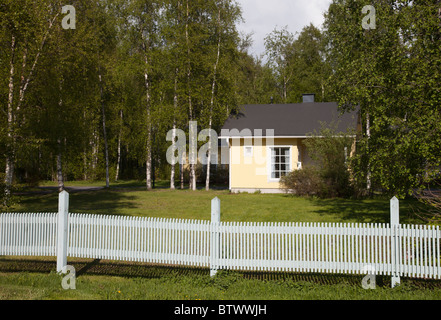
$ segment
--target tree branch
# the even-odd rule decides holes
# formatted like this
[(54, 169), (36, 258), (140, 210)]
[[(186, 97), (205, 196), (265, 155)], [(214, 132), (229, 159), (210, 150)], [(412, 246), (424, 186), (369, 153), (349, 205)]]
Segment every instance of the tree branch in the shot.
[[(24, 96), (27, 89), (31, 80), (36, 67), (38, 63), (39, 59), (51, 30), (56, 20), (59, 15), (59, 13), (57, 13), (53, 19), (49, 21), (49, 26), (47, 31), (46, 32), (40, 45), (40, 47), (35, 58), (32, 66), (28, 76), (25, 81), (22, 81), (22, 85), (20, 89), (19, 97), (19, 101), (17, 107), (18, 110), (24, 100)], [(26, 60), (26, 51), (25, 53), (24, 60)]]

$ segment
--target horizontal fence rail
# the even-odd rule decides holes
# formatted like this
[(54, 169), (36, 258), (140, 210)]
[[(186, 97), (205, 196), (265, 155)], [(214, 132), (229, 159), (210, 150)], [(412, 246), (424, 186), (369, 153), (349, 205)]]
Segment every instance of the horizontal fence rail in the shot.
[[(438, 226), (399, 224), (396, 217), (390, 224), (322, 223), (220, 222), (220, 201), (216, 197), (212, 203), (212, 221), (133, 217), (111, 216), (69, 213), (65, 210), (68, 222), (65, 238), (66, 255), (70, 257), (145, 262), (163, 264), (209, 267), (214, 275), (218, 269), (265, 271), (365, 274), (369, 272), (379, 275), (389, 275), (396, 278), (402, 276), (407, 277), (441, 279), (440, 246), (441, 233)], [(2, 213), (0, 217), (0, 255), (57, 256), (59, 245), (57, 247), (58, 227), (60, 213)]]

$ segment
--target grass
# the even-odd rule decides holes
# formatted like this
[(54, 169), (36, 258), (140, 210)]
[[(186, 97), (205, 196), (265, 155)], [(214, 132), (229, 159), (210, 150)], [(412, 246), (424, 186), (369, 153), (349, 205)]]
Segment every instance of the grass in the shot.
[[(172, 191), (165, 188), (159, 188), (149, 192), (145, 191), (142, 183), (130, 181), (111, 185), (111, 188), (94, 191), (71, 192), (70, 197), (70, 211), (82, 213), (156, 217), (210, 220), (211, 200), (217, 196), (221, 201), (221, 221), (296, 222), (331, 222), (354, 223), (389, 223), (389, 199), (383, 197), (361, 200), (301, 198), (283, 194), (250, 194), (246, 193), (234, 194), (230, 193), (226, 190), (199, 191), (179, 190)], [(8, 211), (21, 212), (56, 212), (58, 203), (56, 189), (44, 194), (37, 193), (33, 189), (16, 197), (16, 204)], [(405, 223), (421, 223), (412, 212), (424, 209), (419, 202), (413, 199), (400, 201), (400, 222)], [(81, 183), (76, 184), (67, 184), (67, 186), (85, 186)], [(101, 186), (100, 182), (95, 182), (94, 186)]]
[(75, 267), (77, 274), (75, 290), (64, 290), (61, 286), (62, 277), (54, 272), (55, 259), (47, 258), (24, 259), (17, 257), (1, 257), (0, 262), (0, 300), (167, 300), (339, 300), (437, 300), (441, 298), (441, 282), (403, 279), (400, 287), (391, 290), (389, 277), (377, 277), (377, 285), (375, 290), (366, 290), (362, 288), (362, 276), (282, 273), (256, 273), (221, 271), (212, 279), (209, 274), (209, 270), (204, 269), (150, 265), (138, 263), (126, 263), (111, 261), (96, 261), (84, 259), (70, 259), (69, 264)]
[[(400, 287), (391, 290), (389, 277), (378, 277), (376, 290), (364, 290), (361, 285), (362, 276), (311, 274), (227, 272), (222, 271), (214, 278), (210, 278), (208, 269), (174, 267), (122, 262), (68, 259), (68, 264), (73, 265), (77, 273), (76, 290), (62, 290), (60, 276), (54, 272), (56, 263), (54, 258), (40, 257), (0, 257), (0, 300), (200, 300), (313, 300), (384, 300), (388, 299), (421, 300), (441, 298), (441, 282), (403, 279)], [(166, 183), (158, 184), (160, 188), (147, 192), (141, 182), (130, 181), (112, 184), (110, 189), (70, 192), (70, 211), (84, 213), (210, 220), (211, 199), (218, 196), (221, 201), (221, 221), (321, 222), (366, 223), (389, 223), (389, 199), (380, 197), (362, 200), (301, 198), (282, 194), (232, 194), (225, 190), (199, 191), (179, 190), (172, 191), (165, 188)], [(24, 188), (16, 198), (16, 204), (7, 211), (20, 212), (56, 212), (58, 203), (56, 190), (46, 188), (44, 193), (38, 193), (42, 189)], [(421, 223), (413, 214), (413, 210), (421, 210), (425, 208), (415, 200), (408, 199), (400, 202), (400, 222), (405, 223)], [(79, 182), (65, 185), (70, 186), (87, 186)], [(103, 182), (96, 182), (91, 186), (104, 186)], [(48, 182), (44, 187), (54, 187)]]

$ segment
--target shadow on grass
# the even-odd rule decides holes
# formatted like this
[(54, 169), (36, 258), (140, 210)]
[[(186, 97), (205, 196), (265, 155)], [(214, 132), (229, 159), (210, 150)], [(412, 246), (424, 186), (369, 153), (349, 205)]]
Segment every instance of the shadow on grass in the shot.
[[(386, 198), (380, 198), (356, 200), (350, 199), (319, 199), (315, 198), (310, 201), (317, 207), (314, 211), (323, 216), (335, 215), (342, 223), (348, 222), (367, 223), (390, 223), (390, 200)], [(404, 224), (409, 223), (424, 223), (414, 214), (419, 210), (424, 210), (425, 206), (417, 200), (412, 198), (411, 198), (400, 201), (400, 223)]]
[(340, 222), (375, 223), (389, 223), (389, 203), (383, 199), (371, 200), (363, 200), (341, 199), (318, 199), (316, 198), (312, 200), (313, 204), (317, 207), (314, 211), (321, 215), (329, 216), (330, 215), (334, 215), (338, 217)]
[[(75, 268), (77, 278), (87, 275), (104, 276), (111, 276), (127, 278), (139, 278), (152, 279), (176, 277), (182, 276), (189, 277), (210, 277), (210, 271), (208, 268), (196, 267), (163, 265), (135, 262), (129, 262), (113, 261), (94, 259), (76, 259), (72, 261), (68, 260), (68, 264)], [(279, 282), (281, 284), (286, 283), (290, 285), (297, 283), (306, 289), (310, 284), (322, 285), (345, 285), (361, 287), (362, 281), (365, 275), (314, 273), (282, 272), (248, 271), (237, 271), (219, 270), (217, 277), (224, 277), (228, 278), (232, 275), (236, 279)], [(56, 258), (49, 257), (41, 259), (24, 259), (4, 258), (0, 258), (0, 272), (13, 273), (49, 273), (56, 270)], [(441, 289), (441, 281), (432, 279), (416, 279), (401, 277), (401, 284), (418, 289)], [(391, 282), (391, 276), (376, 275), (376, 286), (380, 288), (390, 288)]]
[[(113, 261), (96, 259), (68, 259), (68, 264), (75, 268), (77, 278), (86, 275), (94, 275), (117, 276), (129, 278), (158, 278), (170, 276), (209, 276), (210, 270), (206, 268), (162, 265), (146, 263)], [(30, 273), (48, 273), (56, 271), (56, 258), (50, 257), (46, 257), (39, 259), (26, 258), (26, 259), (21, 258), (17, 259), (13, 257), (0, 258), (0, 272), (17, 273), (27, 272)]]
[(90, 192), (84, 192), (72, 194), (70, 198), (70, 211), (73, 212), (113, 215), (125, 215), (128, 209), (137, 209), (136, 200), (137, 198), (129, 193), (125, 192), (120, 192), (109, 189), (106, 190), (102, 190)]
[[(136, 208), (136, 197), (126, 192), (118, 192), (117, 190), (107, 189), (96, 190), (77, 190), (73, 192), (70, 192), (69, 201), (69, 212), (87, 213), (113, 215), (126, 215), (125, 210)], [(55, 192), (49, 193), (45, 193), (33, 195), (26, 195), (19, 198), (16, 208), (12, 208), (11, 211), (16, 212), (58, 212), (58, 192)]]

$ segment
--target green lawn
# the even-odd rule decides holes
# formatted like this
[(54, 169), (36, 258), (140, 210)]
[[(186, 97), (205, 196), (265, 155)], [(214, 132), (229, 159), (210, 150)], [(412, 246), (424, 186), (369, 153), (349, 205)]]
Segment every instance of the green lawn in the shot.
[[(121, 182), (106, 190), (73, 192), (70, 195), (70, 211), (80, 213), (139, 216), (210, 220), (211, 201), (215, 196), (221, 199), (221, 221), (278, 222), (298, 222), (385, 223), (389, 222), (389, 199), (383, 198), (360, 200), (334, 199), (310, 199), (281, 194), (231, 194), (227, 190), (211, 191), (200, 190), (196, 191), (182, 190), (171, 191), (165, 188), (159, 188), (149, 192), (145, 191), (142, 183), (132, 182)], [(21, 212), (56, 212), (58, 203), (56, 190), (48, 194), (38, 194), (32, 193), (16, 197), (16, 204), (8, 211)], [(417, 201), (410, 199), (400, 201), (400, 222), (405, 223), (420, 223), (412, 212), (423, 209)], [(95, 182), (93, 186), (103, 186), (102, 182)], [(85, 186), (80, 184), (67, 184), (67, 186)]]
[[(401, 287), (390, 289), (390, 277), (378, 277), (376, 290), (364, 290), (361, 285), (362, 276), (311, 274), (221, 272), (214, 278), (210, 278), (208, 269), (171, 267), (132, 263), (68, 259), (68, 264), (75, 266), (77, 273), (76, 290), (62, 290), (60, 276), (55, 273), (55, 258), (13, 257), (0, 257), (0, 299), (6, 300), (17, 299), (31, 300), (38, 299), (80, 299), (125, 299), (138, 300), (153, 299), (170, 300), (217, 300), (320, 299), (355, 300), (400, 299), (441, 299), (441, 282), (403, 279)], [(300, 222), (389, 223), (389, 200), (385, 198), (358, 200), (332, 199), (324, 200), (293, 197), (283, 194), (272, 195), (262, 194), (230, 194), (227, 190), (209, 191), (169, 190), (163, 187), (149, 192), (144, 190), (142, 183), (134, 181), (114, 184), (107, 190), (70, 192), (70, 212), (107, 214), (210, 220), (211, 201), (215, 196), (221, 199), (222, 221), (247, 221)], [(57, 212), (57, 190), (42, 194), (36, 193), (36, 188), (21, 190), (22, 194), (16, 197), (16, 204), (8, 211), (19, 212)], [(408, 199), (400, 202), (400, 219), (402, 223), (420, 223), (413, 214), (414, 210), (424, 209), (416, 200)], [(92, 186), (103, 186), (103, 182), (96, 182)], [(87, 184), (78, 183), (70, 185), (83, 186)]]
[(366, 290), (362, 288), (362, 276), (310, 274), (267, 273), (230, 272), (221, 271), (212, 279), (209, 274), (209, 270), (193, 268), (157, 266), (138, 263), (129, 263), (106, 261), (96, 261), (80, 259), (69, 259), (68, 263), (75, 267), (77, 274), (75, 290), (64, 290), (61, 285), (62, 277), (54, 272), (56, 258), (36, 258), (0, 257), (0, 300), (72, 300), (239, 300), (437, 300), (441, 299), (441, 283), (437, 281), (429, 281), (402, 279), (402, 285), (391, 290), (389, 277), (377, 277), (377, 285), (375, 290)]

